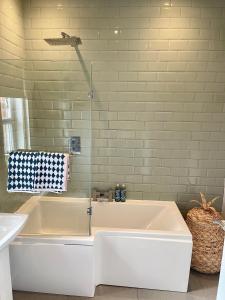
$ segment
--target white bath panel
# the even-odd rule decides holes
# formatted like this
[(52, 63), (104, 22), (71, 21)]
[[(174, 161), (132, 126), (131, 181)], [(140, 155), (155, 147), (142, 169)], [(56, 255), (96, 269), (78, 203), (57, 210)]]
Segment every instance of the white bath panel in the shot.
[(17, 290), (39, 292), (46, 293), (70, 295), (85, 296), (93, 297), (95, 289), (94, 272), (94, 266), (93, 247), (91, 246), (54, 244), (56, 245), (46, 244), (28, 244), (14, 243), (11, 247), (11, 256), (12, 276), (13, 288)]
[(187, 291), (190, 268), (190, 262), (192, 247), (191, 243), (186, 240), (176, 240), (164, 238), (144, 237), (111, 236), (106, 233), (102, 233), (99, 239), (98, 251), (96, 252), (97, 258), (98, 273), (97, 284), (103, 284), (143, 288), (176, 291), (183, 292)]

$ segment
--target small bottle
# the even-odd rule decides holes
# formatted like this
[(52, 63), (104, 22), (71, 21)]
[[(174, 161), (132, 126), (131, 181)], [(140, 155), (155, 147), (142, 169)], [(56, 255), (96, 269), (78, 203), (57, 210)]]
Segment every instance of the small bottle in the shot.
[(126, 186), (125, 184), (122, 184), (120, 192), (120, 200), (121, 202), (125, 202), (127, 197), (127, 193)]
[(121, 191), (121, 189), (120, 184), (117, 184), (115, 188), (115, 201), (118, 202), (120, 201)]

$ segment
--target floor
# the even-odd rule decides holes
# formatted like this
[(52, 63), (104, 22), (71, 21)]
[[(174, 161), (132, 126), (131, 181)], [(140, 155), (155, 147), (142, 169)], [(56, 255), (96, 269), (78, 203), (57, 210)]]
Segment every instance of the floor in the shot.
[[(202, 274), (192, 271), (190, 276), (189, 291), (188, 293), (179, 293), (169, 292), (150, 290), (131, 288), (118, 287), (110, 286), (106, 286), (102, 285), (97, 287), (94, 299), (99, 300), (216, 300), (216, 294), (218, 283), (218, 275), (206, 275)], [(79, 297), (75, 297), (59, 295), (41, 294), (36, 293), (18, 292), (14, 291), (14, 300), (79, 300), (85, 300), (90, 298)]]

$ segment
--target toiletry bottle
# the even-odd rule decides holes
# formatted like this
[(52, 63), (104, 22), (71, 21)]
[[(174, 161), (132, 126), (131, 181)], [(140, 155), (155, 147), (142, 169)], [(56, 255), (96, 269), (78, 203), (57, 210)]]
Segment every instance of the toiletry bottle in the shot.
[(120, 196), (121, 192), (121, 189), (120, 184), (117, 184), (115, 188), (115, 201), (118, 202), (120, 201), (120, 198), (121, 194)]
[(127, 197), (126, 193), (127, 195), (126, 185), (124, 184), (123, 183), (120, 191), (120, 200), (121, 202), (125, 202)]

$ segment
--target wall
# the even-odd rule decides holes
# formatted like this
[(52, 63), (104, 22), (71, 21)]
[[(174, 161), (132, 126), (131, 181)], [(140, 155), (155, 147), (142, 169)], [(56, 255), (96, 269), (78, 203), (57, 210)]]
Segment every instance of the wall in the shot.
[(23, 82), (22, 78), (23, 74), (24, 45), (23, 30), (22, 4), (20, 0), (1, 0), (0, 5), (0, 61), (1, 65), (0, 72), (0, 82), (1, 92), (0, 97), (24, 97), (23, 86)]
[[(24, 82), (23, 78), (24, 52), (23, 19), (23, 15), (22, 4), (20, 0), (1, 0), (0, 3), (0, 97), (19, 98), (24, 98)], [(0, 131), (0, 170), (1, 168), (0, 177), (0, 211), (14, 211), (26, 198), (26, 196), (22, 194), (8, 194), (6, 191), (6, 183), (7, 173), (6, 158), (3, 147), (3, 139), (2, 124), (1, 122)], [(15, 125), (13, 130), (16, 130)]]
[[(42, 38), (59, 36), (61, 31), (80, 36), (83, 43), (79, 48), (87, 72), (90, 62), (93, 67), (93, 82), (95, 89), (95, 99), (92, 104), (93, 163), (92, 174), (94, 187), (107, 188), (120, 181), (127, 184), (129, 198), (144, 199), (177, 200), (182, 210), (190, 207), (190, 199), (196, 198), (200, 191), (213, 195), (222, 195), (225, 172), (225, 112), (224, 108), (225, 92), (225, 2), (221, 0), (173, 0), (169, 1), (153, 0), (118, 0), (114, 1), (100, 0), (78, 0), (44, 1), (24, 0), (25, 24), (26, 56), (29, 60), (28, 73), (37, 84), (31, 83), (32, 97), (36, 99), (35, 114), (32, 125), (33, 139), (37, 146), (47, 143), (53, 147), (57, 141), (66, 144), (68, 135), (87, 129), (87, 118), (73, 104), (73, 100), (84, 100), (89, 87), (78, 58), (69, 47), (49, 47)], [(48, 124), (55, 129), (51, 132)], [(63, 74), (64, 78), (63, 82), (59, 77)], [(70, 101), (65, 102), (68, 96)], [(87, 181), (84, 175), (83, 182)], [(47, 131), (51, 137), (46, 136)]]

